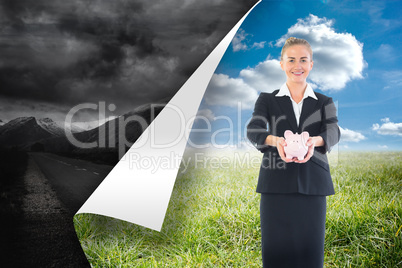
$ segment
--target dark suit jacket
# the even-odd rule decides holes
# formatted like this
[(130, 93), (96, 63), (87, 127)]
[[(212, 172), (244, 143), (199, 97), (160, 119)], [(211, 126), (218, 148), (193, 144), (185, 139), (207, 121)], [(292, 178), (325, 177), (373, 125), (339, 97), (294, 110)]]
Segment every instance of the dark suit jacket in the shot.
[[(326, 153), (340, 140), (340, 131), (337, 123), (336, 108), (331, 98), (319, 93), (314, 92), (318, 99), (318, 101), (310, 97), (304, 99), (299, 125), (297, 125), (291, 101), (289, 96), (275, 97), (279, 90), (269, 93), (261, 93), (256, 102), (252, 119), (247, 126), (247, 137), (257, 149), (264, 153), (259, 174), (258, 182), (256, 191), (260, 193), (299, 193), (313, 195), (330, 195), (334, 194), (334, 190)], [(310, 160), (305, 163), (287, 163), (282, 160), (279, 155), (276, 147), (263, 144), (268, 135), (283, 137), (286, 130), (290, 130), (294, 133), (300, 133), (305, 130), (312, 136), (321, 136), (325, 142), (325, 146), (315, 147), (314, 155)]]

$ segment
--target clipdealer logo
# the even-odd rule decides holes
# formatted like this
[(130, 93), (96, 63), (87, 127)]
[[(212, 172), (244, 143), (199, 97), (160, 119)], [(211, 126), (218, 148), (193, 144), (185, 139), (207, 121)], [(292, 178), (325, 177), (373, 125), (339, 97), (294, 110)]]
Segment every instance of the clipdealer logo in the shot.
[[(260, 120), (268, 126), (269, 134), (278, 135), (277, 130), (279, 124), (286, 121), (285, 115), (268, 119), (261, 116), (250, 117), (245, 120), (241, 118), (242, 102), (237, 102), (237, 117), (217, 116), (212, 119), (202, 115), (196, 115), (188, 119), (178, 107), (171, 104), (150, 104), (149, 115), (148, 119), (137, 114), (115, 117), (106, 117), (107, 112), (113, 112), (117, 107), (113, 104), (106, 105), (105, 101), (98, 104), (92, 103), (85, 103), (74, 106), (68, 113), (65, 120), (65, 134), (70, 143), (75, 147), (85, 149), (104, 148), (117, 149), (120, 160), (125, 157), (126, 149), (130, 147), (134, 149), (142, 147), (150, 140), (149, 147), (158, 149), (171, 148), (183, 139), (187, 139), (187, 146), (196, 149), (240, 149), (246, 145), (251, 149), (255, 147), (260, 150), (261, 145), (253, 144), (244, 138), (250, 132), (263, 133), (268, 129), (246, 129), (251, 120)], [(69, 126), (73, 125), (73, 119), (75, 115), (85, 109), (97, 110), (99, 123), (97, 140), (85, 141), (77, 139)], [(178, 168), (180, 164), (179, 160), (182, 156), (169, 156), (169, 159), (148, 158), (132, 152), (129, 157), (130, 163), (135, 161), (142, 164), (136, 164), (156, 171), (158, 165), (162, 168)], [(172, 127), (175, 134), (168, 138), (155, 138), (158, 131), (158, 137), (163, 137), (163, 130), (155, 128), (152, 122), (157, 117), (157, 110), (168, 109), (172, 117), (177, 117), (179, 124)], [(271, 152), (264, 157), (261, 166), (265, 168), (283, 169), (287, 167), (275, 152)], [(317, 110), (303, 122), (302, 129), (321, 121), (322, 117), (321, 111)], [(139, 138), (133, 143), (127, 139), (126, 131), (129, 124), (137, 124)], [(203, 134), (210, 137), (207, 143), (200, 144), (190, 138), (190, 132)], [(324, 108), (325, 114), (335, 116), (336, 106), (332, 104)], [(202, 162), (210, 164), (216, 162), (219, 167), (224, 168), (221, 162), (226, 160), (219, 161), (204, 156)], [(204, 128), (193, 128), (193, 123), (198, 120), (203, 121)], [(218, 122), (222, 125), (230, 126), (223, 128), (213, 128), (212, 122)], [(324, 156), (317, 150), (314, 155), (321, 160), (325, 160)], [(217, 137), (223, 134), (227, 137), (223, 144)], [(333, 150), (337, 156), (339, 150)], [(150, 126), (150, 131), (143, 133)], [(198, 155), (198, 162), (202, 159)], [(331, 158), (337, 160), (336, 156)]]

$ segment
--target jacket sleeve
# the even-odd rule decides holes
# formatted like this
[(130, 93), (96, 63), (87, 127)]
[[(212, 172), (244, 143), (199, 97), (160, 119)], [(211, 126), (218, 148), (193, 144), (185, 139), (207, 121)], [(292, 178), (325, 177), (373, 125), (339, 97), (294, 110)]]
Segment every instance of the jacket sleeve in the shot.
[(267, 137), (270, 133), (267, 129), (269, 115), (268, 112), (268, 98), (266, 93), (261, 93), (258, 98), (255, 104), (254, 111), (251, 119), (247, 127), (247, 137), (254, 146), (261, 152), (265, 152), (270, 146), (265, 144), (264, 143)]
[(322, 108), (322, 124), (319, 136), (323, 138), (325, 144), (321, 147), (315, 147), (319, 152), (324, 154), (331, 151), (332, 147), (338, 143), (340, 139), (340, 130), (338, 125), (338, 121), (336, 113), (336, 107), (332, 99), (333, 98), (329, 98), (324, 104)]

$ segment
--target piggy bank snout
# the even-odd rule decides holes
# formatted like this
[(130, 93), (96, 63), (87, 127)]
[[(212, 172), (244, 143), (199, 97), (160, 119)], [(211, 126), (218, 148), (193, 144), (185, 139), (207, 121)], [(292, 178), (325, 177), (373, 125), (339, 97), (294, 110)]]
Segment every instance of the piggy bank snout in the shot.
[(287, 145), (288, 148), (293, 150), (297, 150), (301, 148), (302, 148), (301, 143), (302, 142), (297, 141), (293, 141), (288, 144)]

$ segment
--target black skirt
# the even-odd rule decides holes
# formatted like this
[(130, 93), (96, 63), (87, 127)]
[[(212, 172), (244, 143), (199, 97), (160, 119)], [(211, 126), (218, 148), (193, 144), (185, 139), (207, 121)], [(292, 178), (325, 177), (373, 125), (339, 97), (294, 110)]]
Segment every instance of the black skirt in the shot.
[(326, 216), (326, 196), (309, 195), (299, 194), (265, 194), (261, 194), (260, 213), (262, 241), (262, 259), (264, 268), (322, 268), (324, 259), (325, 224)]

